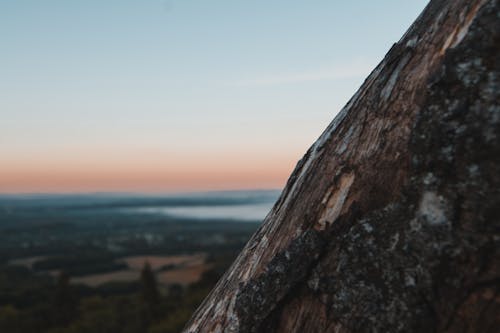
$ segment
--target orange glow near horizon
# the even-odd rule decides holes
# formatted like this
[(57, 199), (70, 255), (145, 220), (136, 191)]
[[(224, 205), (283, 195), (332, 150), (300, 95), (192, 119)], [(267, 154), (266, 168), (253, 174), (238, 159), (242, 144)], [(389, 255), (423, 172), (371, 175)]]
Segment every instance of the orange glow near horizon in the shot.
[(0, 170), (0, 193), (41, 193), (106, 192), (173, 192), (219, 190), (230, 190), (282, 188), (296, 163), (293, 157), (282, 154), (267, 154), (258, 159), (252, 154), (242, 156), (243, 154), (219, 154), (203, 156), (172, 156), (168, 157), (137, 156), (133, 158), (122, 156), (88, 156), (84, 154), (79, 156), (40, 159), (35, 157), (18, 159), (17, 161), (4, 162)]

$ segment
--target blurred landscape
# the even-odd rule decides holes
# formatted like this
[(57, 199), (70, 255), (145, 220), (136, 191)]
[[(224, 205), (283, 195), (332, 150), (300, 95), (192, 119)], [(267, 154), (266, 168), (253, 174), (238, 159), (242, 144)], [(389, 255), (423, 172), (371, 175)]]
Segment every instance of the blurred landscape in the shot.
[(0, 333), (178, 333), (225, 272), (275, 203), (281, 191), (256, 189), (284, 188), (298, 161), (343, 108), (429, 0), (360, 2), (316, 1), (158, 1), (0, 1), (0, 109)]
[(178, 332), (233, 260), (276, 201), (280, 191), (255, 191), (215, 192), (174, 195), (98, 194), (44, 195), (0, 195), (0, 332)]

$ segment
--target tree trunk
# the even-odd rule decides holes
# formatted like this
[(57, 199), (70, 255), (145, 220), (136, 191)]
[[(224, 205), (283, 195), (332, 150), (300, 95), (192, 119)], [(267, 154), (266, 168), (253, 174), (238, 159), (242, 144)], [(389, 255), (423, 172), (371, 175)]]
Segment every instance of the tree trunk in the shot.
[(280, 198), (239, 256), (186, 326), (185, 332), (339, 332), (386, 331), (493, 332), (500, 328), (500, 223), (500, 124), (499, 81), (500, 13), (498, 0), (433, 0), (401, 39), (390, 51), (297, 165)]

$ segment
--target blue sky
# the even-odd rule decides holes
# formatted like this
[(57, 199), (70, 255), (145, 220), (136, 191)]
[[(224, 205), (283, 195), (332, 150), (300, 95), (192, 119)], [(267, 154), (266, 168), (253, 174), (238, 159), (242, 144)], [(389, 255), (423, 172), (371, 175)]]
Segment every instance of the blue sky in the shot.
[[(182, 182), (168, 183), (188, 164), (196, 175), (195, 165), (204, 168), (241, 170), (241, 176), (256, 174), (245, 182), (234, 180), (222, 185), (217, 176), (212, 184), (208, 178), (199, 189), (279, 186), (284, 183), (293, 166), (359, 86), (363, 80), (419, 14), (428, 1), (374, 1), (217, 1), (199, 0), (169, 1), (93, 0), (79, 1), (1, 0), (0, 5), (0, 160), (5, 172), (0, 172), (0, 191), (32, 191), (79, 190), (78, 178), (89, 169), (85, 190), (148, 190), (152, 183), (120, 186), (90, 179), (101, 170), (122, 169), (124, 177), (152, 170), (170, 175), (159, 179), (154, 189), (183, 190)], [(40, 183), (35, 179), (58, 172), (74, 178), (66, 188), (50, 187), (50, 177)], [(273, 175), (255, 183), (256, 176), (267, 169), (274, 171)], [(12, 178), (25, 179), (24, 186), (16, 186)], [(25, 182), (32, 178), (33, 186)]]

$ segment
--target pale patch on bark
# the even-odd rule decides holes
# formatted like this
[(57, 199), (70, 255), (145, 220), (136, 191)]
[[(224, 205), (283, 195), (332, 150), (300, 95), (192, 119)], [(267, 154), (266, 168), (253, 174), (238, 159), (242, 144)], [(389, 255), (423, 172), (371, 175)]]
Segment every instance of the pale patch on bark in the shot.
[(355, 177), (353, 173), (349, 173), (343, 175), (339, 182), (339, 188), (329, 193), (329, 198), (325, 209), (322, 214), (322, 215), (317, 224), (316, 229), (323, 230), (329, 225), (335, 221), (340, 215), (351, 186), (353, 182)]
[(474, 20), (478, 11), (487, 0), (483, 0), (476, 4), (469, 12), (466, 16), (462, 14), (462, 24), (456, 27), (449, 36), (446, 40), (443, 46), (440, 51), (440, 55), (444, 55), (447, 49), (456, 47), (463, 39), (466, 35), (468, 31), (470, 26)]

